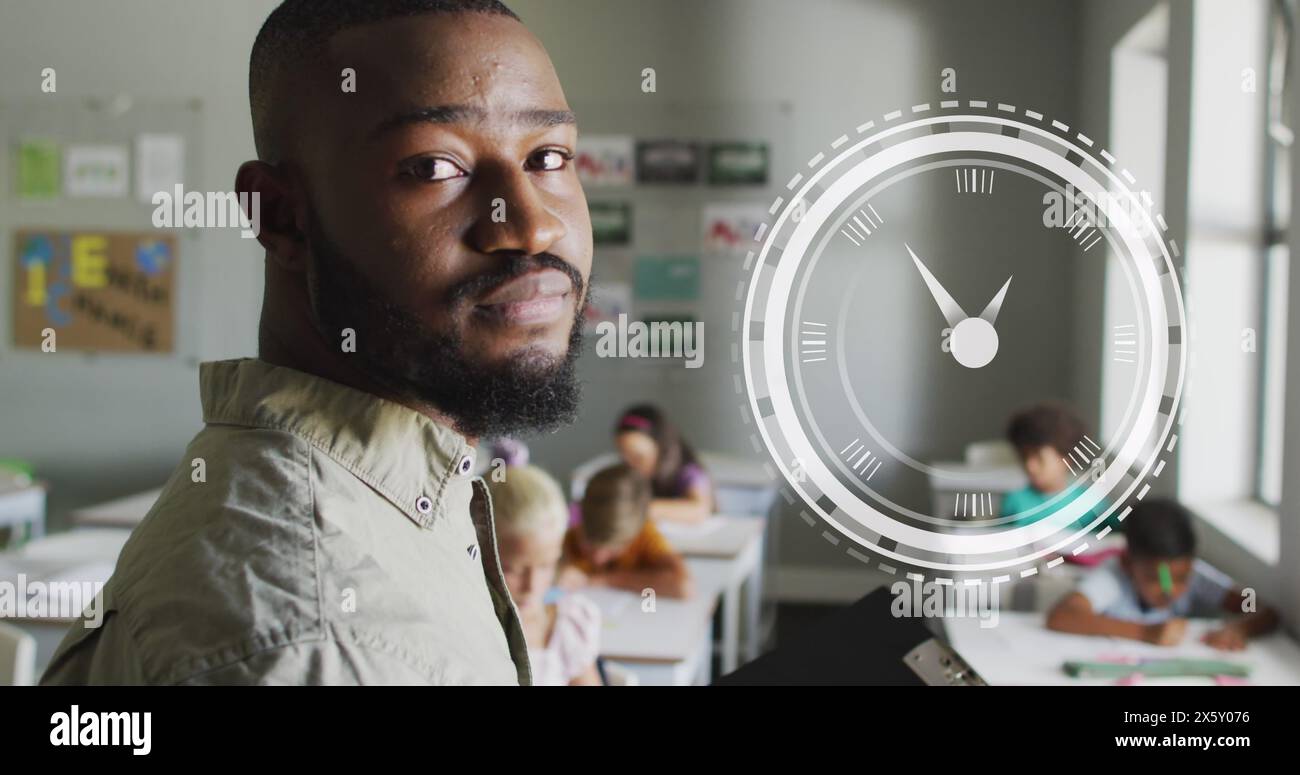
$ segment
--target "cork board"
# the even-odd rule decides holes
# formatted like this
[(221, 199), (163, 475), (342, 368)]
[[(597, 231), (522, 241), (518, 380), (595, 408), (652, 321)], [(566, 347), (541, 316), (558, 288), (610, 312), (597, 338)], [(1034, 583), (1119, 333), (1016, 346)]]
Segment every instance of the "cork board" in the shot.
[(51, 341), (56, 350), (169, 353), (174, 349), (174, 309), (177, 248), (175, 236), (158, 232), (117, 232), (102, 230), (44, 230), (24, 229), (14, 235), (13, 332), (16, 349), (49, 349)]

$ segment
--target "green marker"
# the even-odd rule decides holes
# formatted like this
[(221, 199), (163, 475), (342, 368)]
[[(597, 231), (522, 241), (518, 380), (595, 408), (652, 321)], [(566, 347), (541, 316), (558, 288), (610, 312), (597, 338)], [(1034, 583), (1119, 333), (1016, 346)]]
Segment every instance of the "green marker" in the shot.
[(1171, 572), (1168, 563), (1162, 561), (1158, 567), (1159, 578), (1162, 591), (1167, 597), (1172, 597), (1173, 593), (1173, 584)]

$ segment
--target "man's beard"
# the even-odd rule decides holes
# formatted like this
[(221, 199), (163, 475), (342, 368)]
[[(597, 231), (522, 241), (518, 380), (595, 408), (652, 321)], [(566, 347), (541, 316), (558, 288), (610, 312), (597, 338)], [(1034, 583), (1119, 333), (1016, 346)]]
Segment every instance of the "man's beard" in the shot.
[(326, 235), (313, 212), (309, 232), (314, 264), (308, 277), (314, 325), (327, 342), (341, 342), (344, 327), (355, 330), (356, 352), (346, 356), (360, 359), (368, 376), (399, 400), (428, 405), (451, 418), (457, 431), (469, 437), (505, 436), (553, 430), (574, 420), (580, 396), (575, 363), (582, 349), (583, 313), (591, 293), (574, 267), (551, 254), (503, 256), (492, 270), (475, 276), (453, 288), (444, 303), (455, 307), (468, 305), (482, 293), (514, 277), (542, 267), (555, 268), (570, 276), (578, 302), (566, 353), (559, 357), (530, 349), (499, 364), (483, 363), (467, 351), (459, 324), (446, 332), (434, 331), (410, 311), (382, 296)]

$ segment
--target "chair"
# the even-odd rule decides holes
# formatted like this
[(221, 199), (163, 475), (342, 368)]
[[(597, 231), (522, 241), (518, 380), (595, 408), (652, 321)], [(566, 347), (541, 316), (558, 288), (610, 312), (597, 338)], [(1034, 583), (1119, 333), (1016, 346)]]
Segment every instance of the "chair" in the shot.
[(0, 686), (29, 686), (35, 684), (36, 641), (33, 637), (21, 629), (5, 622), (0, 622)]

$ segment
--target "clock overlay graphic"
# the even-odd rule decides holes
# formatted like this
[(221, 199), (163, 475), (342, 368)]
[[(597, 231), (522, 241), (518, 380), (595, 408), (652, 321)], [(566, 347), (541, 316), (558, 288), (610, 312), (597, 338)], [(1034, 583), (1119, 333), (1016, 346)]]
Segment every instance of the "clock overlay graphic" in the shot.
[[(1144, 498), (1175, 445), (1187, 359), (1183, 301), (1177, 268), (1178, 248), (1130, 171), (1087, 136), (1033, 110), (976, 100), (954, 100), (897, 110), (841, 136), (791, 178), (758, 229), (737, 294), (738, 361), (757, 435), (789, 489), (803, 501), (805, 521), (823, 520), (845, 539), (832, 539), (858, 559), (892, 573), (904, 571), (942, 582), (955, 576), (1001, 582), (1046, 571), (1121, 525), (1134, 499)], [(945, 468), (914, 429), (988, 427), (1005, 384), (1035, 385), (1035, 350), (1061, 309), (1037, 289), (1065, 286), (1070, 276), (1061, 255), (1080, 261), (1107, 261), (1108, 285), (1122, 290), (1106, 309), (1108, 385), (1122, 385), (1124, 398), (1108, 425), (1086, 434), (1062, 457), (1072, 481), (1064, 492), (1024, 513), (1001, 515), (978, 477), (959, 467)], [(937, 514), (928, 482), (961, 482), (965, 476), (971, 486)], [(917, 372), (896, 374), (885, 354), (904, 351)]]

